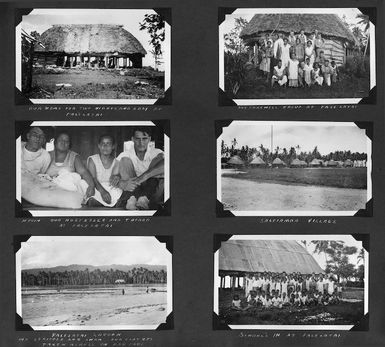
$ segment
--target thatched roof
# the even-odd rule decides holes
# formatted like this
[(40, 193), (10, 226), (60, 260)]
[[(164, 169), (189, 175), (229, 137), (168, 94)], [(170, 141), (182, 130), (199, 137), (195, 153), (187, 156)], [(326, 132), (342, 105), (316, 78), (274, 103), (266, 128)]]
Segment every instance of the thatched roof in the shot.
[(310, 165), (322, 165), (322, 160), (318, 159), (313, 159), (310, 163)]
[(344, 165), (353, 165), (353, 161), (349, 159), (347, 159), (344, 163)]
[(219, 251), (219, 271), (240, 272), (287, 272), (285, 273), (299, 272), (303, 274), (320, 273), (324, 272), (309, 252), (295, 240), (230, 240), (226, 242), (223, 242)]
[(85, 25), (54, 25), (49, 29), (42, 33), (40, 40), (45, 47), (45, 49), (37, 47), (35, 51), (48, 52), (61, 52), (69, 54), (103, 54), (108, 53), (112, 54), (116, 53), (121, 54), (140, 54), (144, 56), (146, 52), (142, 45), (131, 33), (124, 29), (122, 25), (98, 24), (87, 24)]
[(331, 160), (327, 162), (327, 166), (338, 166), (338, 165), (337, 161)]
[(277, 157), (277, 158), (273, 160), (272, 164), (275, 165), (285, 165), (285, 164), (281, 159)]
[(230, 158), (230, 159), (227, 163), (227, 164), (238, 165), (244, 165), (244, 162), (238, 155), (234, 155), (234, 156)]
[(251, 165), (265, 165), (265, 162), (259, 157), (257, 157), (251, 161), (250, 164)]
[(292, 166), (305, 166), (307, 165), (306, 162), (302, 161), (297, 158), (295, 158), (291, 163)]
[(302, 28), (307, 35), (311, 33), (315, 30), (318, 30), (324, 37), (333, 37), (346, 40), (354, 43), (356, 40), (351, 32), (336, 14), (255, 14), (253, 17), (240, 34), (240, 37), (245, 39), (249, 37), (257, 35), (261, 33), (273, 31), (288, 34), (293, 31), (297, 34)]

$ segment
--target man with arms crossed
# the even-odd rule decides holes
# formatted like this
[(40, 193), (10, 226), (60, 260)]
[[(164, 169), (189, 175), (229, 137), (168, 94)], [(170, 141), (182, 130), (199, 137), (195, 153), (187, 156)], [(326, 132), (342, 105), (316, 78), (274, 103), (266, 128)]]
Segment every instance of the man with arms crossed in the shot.
[(120, 188), (127, 193), (129, 197), (126, 205), (126, 209), (131, 210), (137, 210), (135, 209), (145, 210), (149, 209), (150, 200), (158, 188), (160, 178), (163, 178), (164, 170), (164, 155), (162, 150), (155, 148), (149, 147), (151, 140), (151, 131), (147, 128), (135, 128), (132, 136), (133, 145), (129, 150), (121, 153), (117, 159), (119, 162), (119, 175), (111, 177), (111, 184)]

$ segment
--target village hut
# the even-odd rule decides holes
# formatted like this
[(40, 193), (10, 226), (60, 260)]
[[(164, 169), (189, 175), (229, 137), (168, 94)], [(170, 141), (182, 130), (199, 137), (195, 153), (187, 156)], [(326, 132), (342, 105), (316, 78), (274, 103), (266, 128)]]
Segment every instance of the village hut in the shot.
[(231, 157), (227, 163), (229, 165), (237, 167), (237, 166), (241, 166), (245, 164), (243, 160), (237, 155), (235, 155)]
[[(323, 49), (326, 58), (335, 61), (337, 65), (344, 65), (348, 56), (354, 55), (356, 40), (353, 34), (336, 14), (255, 14), (251, 20), (241, 32), (240, 35), (246, 45), (253, 49), (259, 41), (267, 35), (273, 33), (277, 34), (280, 33), (286, 36), (293, 30), (297, 35), (301, 30), (305, 30), (305, 35), (308, 36), (316, 29), (321, 34), (325, 41), (325, 45)], [(252, 53), (254, 49), (249, 52)]]
[(353, 167), (353, 161), (349, 159), (348, 159), (344, 162), (344, 166), (347, 167)]
[(302, 161), (297, 158), (296, 158), (291, 162), (290, 166), (294, 168), (302, 167), (306, 167), (307, 166), (306, 162)]
[(333, 160), (331, 160), (327, 162), (326, 166), (329, 167), (336, 167), (338, 166), (338, 162)]
[(250, 273), (260, 273), (267, 272), (280, 273), (284, 272), (288, 273), (299, 272), (302, 274), (323, 273), (322, 269), (310, 253), (304, 247), (294, 240), (231, 240), (223, 242), (219, 251), (219, 275), (221, 278), (220, 285), (221, 289), (225, 287), (225, 277), (230, 276), (231, 287), (240, 287), (240, 278)]
[(54, 25), (40, 35), (40, 40), (45, 47), (36, 47), (35, 54), (38, 63), (54, 65), (64, 67), (87, 66), (121, 68), (129, 67), (138, 68), (142, 68), (142, 58), (147, 54), (142, 45), (131, 33), (124, 29), (122, 25), (98, 24), (88, 24), (84, 25)]
[(117, 284), (125, 284), (125, 280), (123, 279), (117, 279), (117, 281), (116, 279), (114, 283)]
[(303, 166), (303, 167), (307, 167), (308, 165), (306, 161), (300, 160), (302, 161), (300, 161)]
[(287, 165), (278, 157), (274, 159), (272, 163), (272, 167), (283, 167)]
[(257, 167), (261, 167), (266, 166), (266, 164), (263, 160), (262, 158), (258, 157), (254, 158), (250, 163), (251, 166)]
[(321, 160), (317, 159), (313, 159), (309, 164), (309, 166), (314, 167), (321, 167), (323, 162)]

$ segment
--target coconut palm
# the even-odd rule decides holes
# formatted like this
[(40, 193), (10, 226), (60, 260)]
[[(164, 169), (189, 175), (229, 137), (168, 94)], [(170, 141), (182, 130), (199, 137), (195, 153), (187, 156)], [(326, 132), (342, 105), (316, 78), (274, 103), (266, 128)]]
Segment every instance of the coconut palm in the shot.
[(365, 15), (361, 13), (356, 16), (357, 19), (359, 19), (358, 24), (363, 26), (363, 31), (365, 34), (367, 38), (364, 53), (364, 57), (366, 56), (367, 48), (369, 43), (370, 35), (369, 36), (370, 23), (369, 16)]
[(361, 263), (360, 262), (364, 263), (364, 248), (361, 248), (359, 253), (357, 257), (357, 264)]

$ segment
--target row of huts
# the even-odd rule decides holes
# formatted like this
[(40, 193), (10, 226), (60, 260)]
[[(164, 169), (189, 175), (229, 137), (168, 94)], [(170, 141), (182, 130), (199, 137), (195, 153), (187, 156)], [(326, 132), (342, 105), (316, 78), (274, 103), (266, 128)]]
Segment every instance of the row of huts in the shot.
[(234, 155), (226, 163), (222, 163), (223, 168), (227, 166), (234, 167), (249, 166), (254, 167), (278, 167), (276, 168), (285, 167), (299, 168), (312, 167), (330, 167), (334, 168), (341, 167), (366, 167), (367, 163), (366, 160), (354, 160), (348, 159), (344, 161), (339, 161), (331, 160), (327, 161), (319, 159), (314, 159), (308, 163), (304, 161), (297, 158), (294, 159), (288, 164), (278, 157), (274, 159), (271, 163), (266, 162), (259, 156), (255, 158), (249, 162), (242, 160), (238, 155)]

